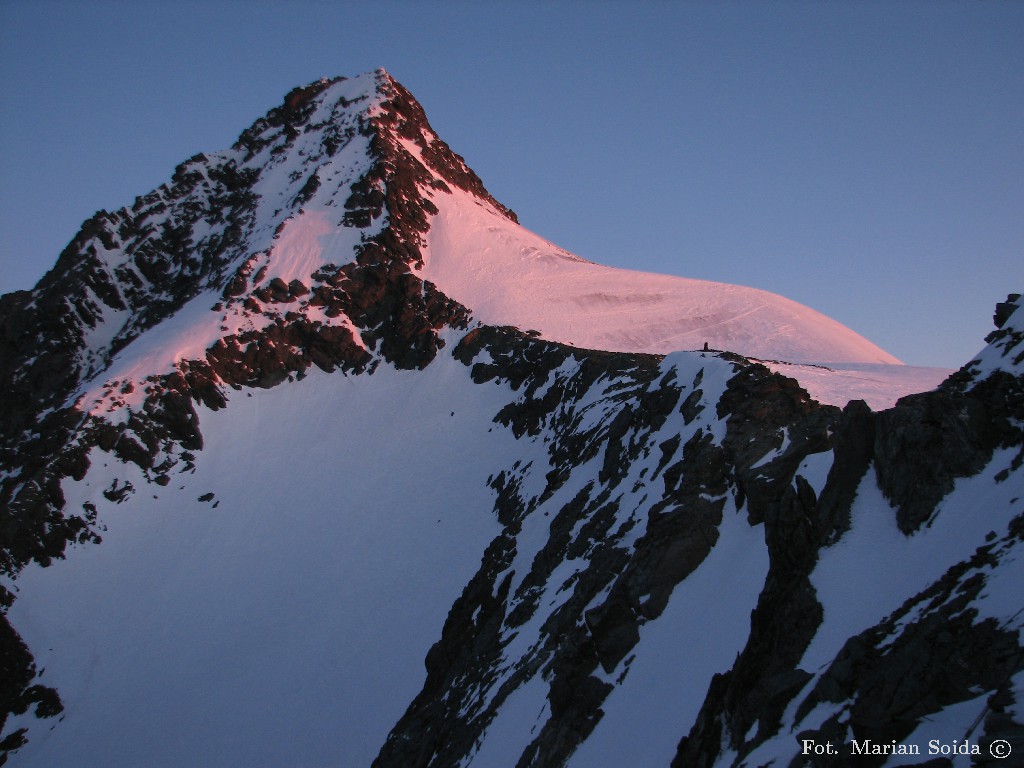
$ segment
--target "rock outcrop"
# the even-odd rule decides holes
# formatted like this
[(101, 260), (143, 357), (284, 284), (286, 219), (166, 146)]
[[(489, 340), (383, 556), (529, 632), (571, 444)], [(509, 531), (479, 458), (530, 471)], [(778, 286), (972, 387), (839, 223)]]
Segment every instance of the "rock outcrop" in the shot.
[[(59, 679), (42, 683), (30, 650), (7, 618), (21, 571), (54, 565), (72, 544), (101, 547), (104, 513), (151, 489), (173, 489), (205, 459), (204, 417), (259, 389), (287, 387), (316, 372), (363, 377), (388, 369), (469, 377), (487, 404), (487, 429), (508, 434), (514, 457), (489, 478), (498, 532), (488, 544), (426, 657), (424, 682), (379, 748), (376, 767), (468, 765), (524, 700), (534, 705), (526, 737), (505, 757), (518, 766), (569, 765), (591, 737), (617, 727), (608, 715), (646, 648), (647, 634), (726, 546), (752, 541), (742, 596), (722, 594), (720, 600), (746, 621), (730, 666), (711, 669), (681, 641), (672, 665), (698, 665), (705, 680), (691, 718), (673, 725), (674, 765), (883, 765), (884, 758), (804, 755), (802, 741), (895, 743), (913, 738), (927, 721), (966, 703), (981, 703), (967, 736), (986, 746), (998, 738), (1020, 747), (1021, 620), (1004, 603), (1024, 538), (1024, 323), (1019, 294), (998, 305), (988, 348), (936, 391), (908, 397), (879, 414), (857, 400), (839, 409), (813, 401), (798, 383), (740, 355), (710, 350), (661, 356), (574, 348), (513, 327), (485, 325), (420, 274), (436, 198), (457, 188), (507, 221), (515, 218), (428, 126), (422, 107), (383, 70), (359, 81), (323, 81), (295, 90), (224, 153), (196, 156), (177, 168), (171, 182), (116, 213), (100, 212), (84, 226), (37, 288), (0, 299), (0, 384), (7, 396), (0, 420), (0, 655), (0, 722), (4, 755), (31, 740), (23, 715), (51, 718), (62, 713)], [(924, 572), (836, 574), (870, 518), (890, 525), (876, 544), (896, 552), (938, 541)], [(837, 612), (846, 581), (884, 589), (891, 609), (874, 616), (866, 593), (856, 621)], [(99, 476), (96, 459), (110, 463), (102, 484), (76, 509), (67, 504), (68, 485)], [(215, 489), (181, 501), (217, 509), (223, 495)], [(951, 538), (980, 542), (965, 552), (948, 545)], [(972, 519), (972, 504), (991, 507)]]

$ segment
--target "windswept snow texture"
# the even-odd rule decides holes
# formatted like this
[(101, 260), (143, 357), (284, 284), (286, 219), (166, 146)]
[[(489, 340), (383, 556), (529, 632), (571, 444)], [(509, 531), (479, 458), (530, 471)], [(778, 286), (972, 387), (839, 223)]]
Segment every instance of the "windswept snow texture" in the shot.
[(842, 407), (852, 399), (864, 399), (874, 411), (888, 408), (905, 395), (932, 390), (953, 372), (949, 369), (908, 366), (848, 328), (814, 310), (780, 296), (754, 288), (601, 266), (567, 252), (494, 211), (489, 205), (458, 189), (450, 195), (436, 193), (431, 199), (439, 209), (428, 232), (425, 266), (418, 274), (472, 310), (476, 320), (541, 332), (542, 337), (583, 348), (661, 354), (709, 347), (767, 361), (772, 369), (798, 380), (817, 401)]
[(510, 221), (466, 193), (457, 190), (451, 195), (438, 195), (432, 198), (440, 210), (431, 223), (426, 267), (420, 274), (448, 295), (473, 309), (477, 320), (539, 331), (544, 337), (583, 348), (665, 354), (673, 351), (702, 349), (703, 345), (752, 357), (800, 363), (830, 361), (899, 364), (899, 360), (846, 327), (816, 311), (785, 298), (754, 288), (605, 267), (579, 258)]

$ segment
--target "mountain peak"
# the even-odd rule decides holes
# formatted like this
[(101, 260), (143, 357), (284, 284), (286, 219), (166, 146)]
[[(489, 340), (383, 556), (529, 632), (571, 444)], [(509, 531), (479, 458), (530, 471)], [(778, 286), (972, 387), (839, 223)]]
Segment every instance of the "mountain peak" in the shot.
[(428, 185), (446, 191), (445, 186), (450, 185), (468, 192), (486, 202), (512, 222), (519, 223), (514, 212), (499, 202), (487, 191), (479, 177), (470, 169), (461, 156), (455, 153), (433, 130), (421, 105), (407, 89), (383, 70), (377, 70), (381, 74), (379, 92), (385, 97), (379, 111), (371, 114), (370, 122), (384, 134), (396, 140), (383, 155), (399, 164), (411, 161), (422, 164), (436, 177)]
[[(9, 384), (28, 401), (40, 391), (52, 393), (52, 407), (85, 381), (103, 371), (116, 354), (146, 330), (167, 319), (204, 292), (226, 292), (225, 299), (237, 298), (248, 277), (264, 274), (248, 287), (262, 288), (281, 273), (308, 268), (303, 276), (291, 275), (309, 285), (312, 273), (325, 265), (388, 260), (399, 273), (423, 262), (417, 248), (435, 210), (429, 197), (459, 188), (513, 222), (516, 216), (489, 194), (478, 177), (432, 130), (418, 101), (383, 69), (350, 78), (326, 78), (291, 90), (278, 105), (244, 131), (229, 150), (198, 154), (177, 166), (170, 181), (116, 212), (101, 211), (89, 219), (34, 290), (5, 297), (2, 315), (23, 330), (0, 353), (5, 369), (22, 368), (21, 380)], [(290, 251), (271, 259), (277, 240), (303, 216), (339, 233), (338, 247), (298, 264)]]
[[(365, 366), (379, 356), (401, 367), (422, 367), (440, 349), (442, 328), (476, 321), (534, 330), (554, 341), (613, 351), (657, 353), (708, 346), (759, 358), (795, 362), (849, 361), (891, 363), (899, 362), (847, 328), (794, 302), (754, 289), (601, 267), (566, 252), (520, 227), (514, 213), (495, 199), (468, 165), (434, 132), (418, 100), (384, 69), (352, 77), (325, 78), (294, 89), (224, 151), (194, 155), (176, 168), (170, 181), (116, 212), (100, 211), (85, 224), (34, 290), (3, 297), (0, 318), (7, 336), (0, 348), (0, 378), (11, 405), (0, 418), (3, 434), (16, 435), (29, 428), (37, 406), (57, 412), (78, 401), (89, 410), (110, 407), (113, 392), (147, 377), (211, 365), (206, 391), (229, 385), (273, 382), (310, 366)], [(259, 364), (247, 350), (267, 333), (285, 334), (296, 355), (283, 358), (265, 338)], [(158, 326), (167, 343), (139, 345), (134, 341)]]
[[(336, 121), (346, 124), (354, 109), (360, 132), (371, 137), (370, 153), (377, 160), (420, 176), (414, 169), (417, 165), (429, 169), (434, 179), (417, 178), (418, 182), (443, 190), (449, 185), (467, 191), (485, 201), (513, 221), (517, 221), (515, 214), (491, 196), (479, 178), (466, 164), (433, 130), (422, 107), (412, 94), (383, 68), (351, 78), (326, 78), (294, 89), (287, 94), (282, 105), (276, 107), (243, 133), (234, 148), (247, 149), (246, 161), (251, 162), (262, 148), (277, 141), (281, 132), (293, 140), (300, 132), (318, 135), (328, 155), (332, 157), (338, 140), (330, 125)], [(304, 157), (316, 158), (316, 151), (301, 153)]]
[[(214, 764), (230, 753), (237, 762), (401, 766), (488, 764), (594, 765), (798, 761), (798, 738), (899, 740), (936, 718), (956, 734), (979, 725), (979, 695), (992, 694), (985, 732), (1016, 738), (1003, 713), (1020, 660), (1019, 608), (1023, 333), (1019, 296), (999, 306), (989, 348), (939, 391), (905, 398), (883, 414), (856, 400), (842, 410), (754, 360), (896, 362), (866, 339), (808, 308), (756, 289), (601, 267), (528, 233), (433, 130), (412, 94), (383, 70), (296, 87), (224, 151), (194, 156), (177, 167), (170, 181), (121, 210), (92, 216), (35, 289), (0, 298), (0, 654), (9, 673), (0, 679), (0, 753), (21, 748), (23, 764)], [(793, 365), (785, 373), (836, 380), (831, 368)], [(62, 713), (68, 716), (44, 734), (32, 721)], [(324, 740), (325, 724), (346, 724), (337, 741)], [(292, 707), (298, 680), (310, 707)], [(662, 720), (637, 730), (637, 713)], [(908, 658), (923, 672), (907, 684)]]

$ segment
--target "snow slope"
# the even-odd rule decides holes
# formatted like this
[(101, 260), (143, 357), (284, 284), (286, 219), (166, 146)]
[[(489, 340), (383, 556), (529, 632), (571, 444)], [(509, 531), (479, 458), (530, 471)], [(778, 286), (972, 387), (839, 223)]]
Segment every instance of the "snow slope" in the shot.
[[(351, 377), (316, 372), (285, 387), (236, 394), (226, 409), (201, 414), (206, 445), (192, 471), (181, 471), (165, 489), (146, 482), (137, 469), (97, 450), (93, 470), (82, 482), (65, 481), (69, 510), (90, 500), (102, 509), (103, 544), (74, 548), (58, 567), (25, 569), (16, 583), (18, 598), (10, 615), (46, 672), (45, 680), (58, 681), (66, 711), (54, 729), (34, 726), (30, 743), (11, 763), (18, 766), (367, 766), (423, 681), (423, 657), (498, 527), (492, 513), (488, 475), (507, 462), (514, 439), (490, 423), (502, 393), (472, 384), (467, 368), (450, 360), (420, 373), (382, 367), (375, 374)], [(102, 496), (115, 477), (131, 482), (137, 491), (119, 505)], [(27, 716), (8, 725), (8, 732), (35, 719)]]
[(584, 348), (660, 354), (711, 347), (770, 362), (768, 367), (798, 380), (817, 401), (842, 407), (852, 399), (863, 399), (875, 410), (890, 409), (901, 396), (933, 389), (954, 371), (950, 369), (908, 366), (852, 330), (814, 310), (783, 297), (755, 288), (601, 266), (569, 253), (496, 212), (490, 205), (456, 188), (451, 194), (434, 194), (431, 198), (440, 211), (431, 220), (421, 277), (470, 308), (478, 321), (538, 331), (542, 337)]
[(844, 326), (814, 310), (774, 294), (747, 287), (605, 267), (577, 257), (503, 217), (468, 194), (455, 189), (451, 195), (434, 195), (433, 200), (440, 210), (431, 223), (425, 269), (420, 274), (450, 296), (473, 309), (477, 319), (489, 324), (504, 324), (540, 331), (543, 337), (586, 348), (665, 354), (673, 351), (701, 349), (706, 341), (712, 348), (763, 359), (775, 359), (798, 363), (833, 361), (898, 364), (899, 360)]
[(899, 398), (910, 394), (931, 391), (953, 373), (953, 369), (900, 365), (858, 363), (830, 363), (815, 365), (799, 365), (772, 361), (766, 363), (771, 370), (797, 380), (812, 398), (822, 403), (842, 406), (854, 399), (862, 399), (875, 411), (891, 408)]
[[(1023, 496), (1019, 427), (1019, 322), (975, 361), (976, 373), (998, 373), (977, 395), (948, 390), (881, 415), (818, 408), (795, 385), (731, 355), (696, 352), (705, 344), (767, 361), (824, 403), (863, 398), (875, 409), (936, 384), (941, 373), (904, 366), (868, 341), (808, 308), (755, 289), (605, 268), (573, 256), (520, 227), (437, 144), (385, 72), (306, 93), (305, 112), (283, 113), (233, 151), (260, 179), (230, 178), (246, 202), (236, 245), (156, 320), (134, 310), (159, 293), (140, 279), (130, 310), (99, 310), (81, 339), (84, 358), (70, 401), (80, 425), (7, 485), (23, 510), (95, 517), (103, 543), (72, 547), (46, 568), (37, 557), (4, 584), (17, 595), (6, 616), (33, 651), (39, 683), (57, 688), (65, 709), (56, 722), (19, 714), (8, 720), (0, 739), (28, 727), (28, 743), (12, 754), (11, 765), (308, 766), (510, 765), (518, 761), (579, 766), (670, 763), (687, 733), (715, 750), (704, 764), (728, 765), (743, 749), (743, 764), (790, 764), (800, 729), (834, 727), (866, 699), (853, 691), (835, 700), (808, 690), (840, 676), (843, 645), (866, 632), (879, 653), (865, 656), (888, 684), (889, 647), (934, 648), (928, 624), (961, 621), (962, 635), (1019, 648), (1020, 500)], [(913, 717), (914, 728), (933, 716), (960, 732), (976, 717), (976, 694), (1006, 685), (981, 661), (933, 707)], [(115, 284), (153, 241), (127, 226), (95, 260)], [(729, 675), (760, 674), (764, 651), (792, 663), (751, 678), (770, 700), (758, 710), (740, 695), (716, 699)], [(971, 607), (1000, 631), (921, 595), (961, 584), (980, 590)], [(211, 199), (199, 176), (160, 193), (182, 205)], [(571, 349), (492, 325), (511, 325), (586, 349), (669, 354), (664, 358)], [(916, 492), (950, 487), (914, 528)], [(343, 124), (348, 142), (328, 149), (327, 126)], [(901, 513), (902, 480), (918, 484)], [(821, 623), (791, 621), (821, 608)], [(93, 305), (112, 300), (90, 287)], [(728, 728), (713, 736), (716, 715)]]

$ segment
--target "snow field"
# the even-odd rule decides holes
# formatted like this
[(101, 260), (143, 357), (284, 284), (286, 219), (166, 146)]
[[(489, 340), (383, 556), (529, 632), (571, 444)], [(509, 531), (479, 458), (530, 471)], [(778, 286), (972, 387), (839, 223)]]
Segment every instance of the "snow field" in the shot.
[[(486, 477), (497, 467), (510, 462), (515, 440), (490, 420), (509, 392), (472, 384), (465, 366), (444, 357), (422, 372), (399, 372), (384, 366), (371, 376), (348, 377), (311, 371), (306, 379), (275, 389), (234, 392), (228, 409), (200, 414), (206, 444), (193, 473), (175, 474), (166, 490), (146, 483), (136, 468), (96, 451), (92, 469), (82, 482), (64, 481), (70, 510), (92, 500), (106, 529), (102, 545), (76, 548), (50, 568), (28, 567), (16, 583), (20, 594), (9, 616), (35, 653), (46, 682), (59, 688), (67, 709), (62, 723), (50, 732), (38, 721), (14, 765), (279, 766), (369, 765), (389, 731), (423, 683), (425, 653), (437, 639), (450, 606), (477, 568), (485, 546), (499, 530)], [(114, 505), (101, 496), (115, 477), (132, 482), (136, 491), (129, 504)], [(210, 501), (181, 503), (213, 492)]]

